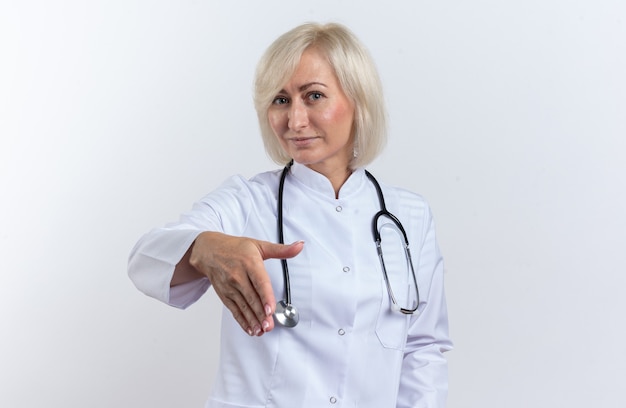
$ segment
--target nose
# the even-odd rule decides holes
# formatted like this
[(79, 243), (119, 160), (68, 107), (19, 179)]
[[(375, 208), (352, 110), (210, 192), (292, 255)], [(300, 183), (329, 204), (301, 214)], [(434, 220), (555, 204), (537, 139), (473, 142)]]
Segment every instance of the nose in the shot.
[(306, 108), (302, 102), (294, 102), (291, 106), (288, 113), (288, 127), (293, 131), (297, 131), (302, 129), (308, 126), (309, 122), (308, 117), (308, 113)]

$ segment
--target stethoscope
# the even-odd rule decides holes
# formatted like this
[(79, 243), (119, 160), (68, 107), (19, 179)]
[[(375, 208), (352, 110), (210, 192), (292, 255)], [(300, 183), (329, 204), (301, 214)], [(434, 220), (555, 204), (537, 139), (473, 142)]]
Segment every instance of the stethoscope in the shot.
[[(383, 273), (384, 278), (391, 304), (391, 309), (409, 315), (417, 311), (419, 304), (419, 293), (416, 276), (409, 248), (409, 241), (405, 230), (398, 218), (389, 212), (386, 208), (383, 194), (379, 184), (372, 174), (365, 170), (366, 175), (376, 188), (381, 208), (374, 216), (372, 222), (372, 231)], [(389, 279), (384, 262), (381, 244), (382, 240), (378, 227), (378, 222), (381, 217), (388, 218), (398, 229), (401, 232), (404, 239), (404, 249), (407, 262), (410, 266), (412, 276), (416, 294), (416, 300), (412, 308), (404, 308), (399, 305), (394, 295)], [(284, 298), (277, 303), (274, 315), (277, 322), (286, 327), (292, 327), (296, 326), (299, 320), (299, 314), (297, 309), (291, 302), (291, 294), (288, 267), (286, 259), (281, 259), (284, 283)], [(284, 168), (281, 175), (278, 192), (277, 213), (278, 239), (280, 244), (284, 244), (283, 227), (283, 194), (285, 178), (293, 163), (293, 159)]]

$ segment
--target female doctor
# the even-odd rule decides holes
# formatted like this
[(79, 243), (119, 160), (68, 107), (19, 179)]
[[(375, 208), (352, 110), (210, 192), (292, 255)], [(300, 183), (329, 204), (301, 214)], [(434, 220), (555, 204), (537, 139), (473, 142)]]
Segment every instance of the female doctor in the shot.
[(178, 308), (186, 308), (197, 300), (212, 286), (228, 311), (222, 317), (219, 373), (206, 407), (215, 408), (373, 407), (445, 407), (447, 388), (447, 365), (443, 353), (451, 349), (448, 331), (442, 259), (436, 241), (433, 220), (427, 203), (417, 194), (379, 182), (363, 168), (378, 155), (386, 140), (386, 121), (381, 84), (370, 55), (349, 30), (339, 24), (304, 24), (280, 36), (268, 49), (257, 67), (254, 99), (266, 152), (284, 168), (245, 179), (236, 175), (195, 204), (179, 221), (148, 232), (133, 248), (129, 261), (129, 276), (142, 292)]

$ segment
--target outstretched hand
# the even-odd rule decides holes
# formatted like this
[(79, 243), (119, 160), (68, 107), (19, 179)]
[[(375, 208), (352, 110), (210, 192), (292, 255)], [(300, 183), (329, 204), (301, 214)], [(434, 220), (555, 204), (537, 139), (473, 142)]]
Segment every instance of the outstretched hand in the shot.
[(282, 259), (291, 258), (300, 253), (305, 242), (299, 241), (289, 245), (279, 244), (247, 238), (237, 237), (215, 232), (203, 232), (196, 239), (192, 247), (189, 262), (197, 271), (208, 277), (215, 291), (224, 304), (231, 312), (234, 318), (249, 335), (261, 335), (274, 329), (274, 322), (272, 316), (275, 310), (276, 302), (268, 273), (265, 269), (263, 261), (271, 258)]

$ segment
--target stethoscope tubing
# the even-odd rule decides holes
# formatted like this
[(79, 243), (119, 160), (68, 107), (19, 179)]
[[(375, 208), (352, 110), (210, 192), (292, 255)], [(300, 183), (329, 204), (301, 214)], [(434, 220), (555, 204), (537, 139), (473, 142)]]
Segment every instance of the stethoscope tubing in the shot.
[[(409, 243), (407, 233), (398, 218), (387, 210), (381, 187), (375, 178), (369, 171), (365, 170), (365, 173), (376, 189), (381, 209), (374, 216), (372, 222), (372, 232), (381, 266), (388, 294), (392, 303), (392, 309), (400, 312), (404, 314), (412, 314), (417, 311), (419, 304), (419, 290), (416, 276), (409, 248)], [(380, 217), (385, 217), (391, 220), (402, 233), (404, 240), (404, 248), (408, 263), (410, 267), (416, 292), (416, 302), (413, 308), (409, 309), (400, 307), (395, 299), (383, 258), (382, 241), (380, 233), (378, 230), (378, 221)], [(287, 327), (293, 327), (298, 324), (299, 316), (297, 310), (291, 303), (291, 294), (290, 281), (287, 260), (281, 258), (284, 284), (284, 299), (278, 302), (275, 314), (277, 321), (281, 324)], [(293, 159), (283, 168), (279, 183), (277, 205), (277, 220), (278, 242), (284, 245), (283, 212), (283, 195), (286, 176), (293, 165)]]
[[(376, 189), (381, 209), (374, 215), (372, 222), (372, 232), (380, 262), (387, 290), (392, 302), (392, 308), (404, 314), (413, 314), (417, 309), (419, 305), (419, 290), (409, 247), (409, 243), (408, 236), (402, 224), (398, 218), (387, 210), (382, 190), (377, 180), (369, 171), (365, 170), (365, 173)], [(382, 241), (380, 233), (378, 229), (378, 221), (380, 217), (386, 217), (390, 219), (401, 232), (404, 239), (404, 248), (408, 263), (411, 269), (414, 284), (416, 289), (416, 302), (414, 307), (410, 309), (399, 307), (395, 297), (385, 265), (383, 257), (382, 245)]]
[[(283, 194), (285, 178), (293, 163), (292, 159), (285, 167), (282, 172), (279, 185), (277, 209), (277, 221), (278, 241), (280, 244), (284, 244), (283, 217)], [(287, 262), (286, 258), (281, 260), (285, 290), (284, 288), (284, 300), (287, 305), (291, 305), (291, 299), (290, 282)]]

